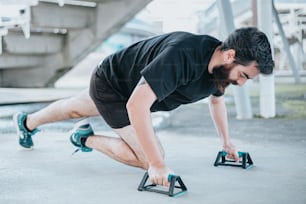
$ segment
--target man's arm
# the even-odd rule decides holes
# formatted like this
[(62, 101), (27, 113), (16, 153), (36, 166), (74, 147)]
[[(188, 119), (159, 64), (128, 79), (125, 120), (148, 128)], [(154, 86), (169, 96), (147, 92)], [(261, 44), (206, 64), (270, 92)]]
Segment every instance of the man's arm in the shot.
[(238, 152), (234, 146), (230, 141), (228, 127), (228, 122), (227, 111), (223, 96), (219, 97), (211, 96), (210, 95), (209, 102), (210, 113), (216, 129), (218, 134), (221, 138), (223, 142), (223, 147), (224, 151), (228, 152), (228, 156), (236, 160), (236, 161), (239, 160)]
[(127, 105), (127, 109), (129, 117), (131, 124), (135, 131), (139, 142), (143, 149), (144, 153), (147, 158), (149, 163), (149, 167), (148, 171), (151, 181), (156, 184), (167, 186), (169, 185), (167, 177), (170, 171), (166, 166), (163, 159), (163, 156), (159, 150), (158, 141), (154, 132), (151, 118), (151, 114), (150, 109), (152, 105), (157, 98), (155, 94), (152, 90), (150, 86), (146, 83), (143, 77), (134, 90), (128, 101)]

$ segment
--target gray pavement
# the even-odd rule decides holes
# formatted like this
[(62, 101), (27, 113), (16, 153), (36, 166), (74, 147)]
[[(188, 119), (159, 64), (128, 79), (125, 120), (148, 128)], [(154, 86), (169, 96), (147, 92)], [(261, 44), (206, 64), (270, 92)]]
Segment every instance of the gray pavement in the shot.
[[(205, 101), (191, 105), (182, 106), (162, 122), (168, 125), (155, 127), (165, 149), (167, 164), (176, 174), (180, 175), (188, 189), (188, 194), (175, 198), (155, 193), (137, 191), (138, 185), (144, 174), (143, 170), (123, 165), (110, 159), (99, 152), (70, 154), (75, 150), (69, 142), (69, 129), (73, 127), (74, 120), (45, 125), (41, 127), (41, 131), (34, 137), (35, 147), (34, 151), (27, 151), (18, 147), (14, 128), (10, 120), (12, 112), (23, 109), (32, 110), (41, 106), (30, 107), (26, 105), (20, 106), (1, 106), (9, 112), (3, 113), (3, 108), (0, 118), (7, 121), (0, 131), (0, 139), (2, 146), (0, 153), (0, 203), (11, 204), (41, 204), (60, 204), (75, 203), (79, 204), (110, 203), (114, 204), (129, 203), (144, 203), (148, 204), (179, 203), (238, 204), (242, 203), (257, 204), (294, 204), (306, 204), (306, 117), (290, 118), (284, 116), (289, 112), (282, 107), (278, 107), (278, 117), (271, 119), (265, 119), (255, 118), (251, 120), (235, 120), (235, 108), (230, 104), (228, 109), (229, 113), (230, 132), (233, 142), (240, 150), (249, 152), (255, 164), (253, 168), (246, 170), (241, 168), (220, 166), (214, 168), (213, 163), (222, 144), (216, 135)], [(90, 118), (96, 133), (115, 136), (100, 117)]]

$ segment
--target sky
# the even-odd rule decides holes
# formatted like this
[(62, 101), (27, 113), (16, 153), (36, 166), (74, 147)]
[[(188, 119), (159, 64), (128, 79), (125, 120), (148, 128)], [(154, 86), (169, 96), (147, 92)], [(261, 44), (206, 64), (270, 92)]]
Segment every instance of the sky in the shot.
[[(163, 27), (165, 32), (176, 30), (181, 30), (196, 31), (196, 27), (197, 19), (196, 12), (205, 9), (213, 0), (153, 0), (147, 7), (146, 11), (149, 12), (150, 17), (155, 21), (162, 21), (164, 26)], [(1, 5), (1, 0), (0, 3), (0, 10), (1, 16), (5, 16), (10, 17), (19, 15), (17, 8), (21, 6), (14, 5), (15, 0), (6, 1), (5, 5)], [(31, 4), (37, 3), (37, 0), (23, 0)]]
[(204, 10), (213, 0), (154, 0), (146, 7), (151, 16), (157, 21), (163, 21), (163, 32), (169, 32), (175, 30), (183, 30), (196, 32), (197, 14), (196, 16), (197, 11)]

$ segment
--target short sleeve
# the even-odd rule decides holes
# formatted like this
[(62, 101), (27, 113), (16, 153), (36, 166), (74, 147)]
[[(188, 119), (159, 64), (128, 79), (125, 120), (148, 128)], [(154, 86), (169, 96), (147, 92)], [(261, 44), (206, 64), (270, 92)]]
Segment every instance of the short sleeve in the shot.
[(156, 95), (159, 102), (176, 90), (177, 87), (184, 85), (191, 79), (192, 75), (192, 71), (188, 65), (184, 64), (185, 60), (184, 59), (184, 54), (178, 50), (171, 46), (172, 47), (168, 47), (164, 50), (149, 63), (141, 72), (141, 73)]
[(211, 95), (218, 97), (225, 95), (224, 94), (224, 93), (218, 90), (216, 92)]

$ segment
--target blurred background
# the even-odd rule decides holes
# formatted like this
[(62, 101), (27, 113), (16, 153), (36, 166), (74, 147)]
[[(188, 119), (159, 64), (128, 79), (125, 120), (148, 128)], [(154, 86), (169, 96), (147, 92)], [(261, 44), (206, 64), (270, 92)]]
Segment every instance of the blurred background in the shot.
[[(230, 86), (225, 93), (231, 139), (240, 151), (246, 151), (251, 153), (255, 166), (252, 170), (247, 170), (213, 167), (213, 162), (217, 153), (222, 147), (212, 122), (206, 100), (182, 106), (171, 112), (152, 113), (153, 124), (165, 148), (167, 161), (176, 173), (182, 174), (190, 191), (189, 195), (175, 199), (175, 203), (206, 203), (227, 203), (272, 204), (305, 204), (306, 174), (306, 63), (305, 55), (306, 43), (306, 0), (0, 0), (0, 142), (2, 146), (0, 156), (0, 203), (12, 204), (21, 203), (53, 203), (122, 203), (130, 200), (136, 203), (167, 203), (172, 201), (160, 196), (143, 193), (136, 193), (137, 186), (144, 172), (122, 167), (95, 151), (90, 156), (80, 153), (70, 156), (75, 149), (69, 142), (70, 132), (77, 119), (42, 125), (38, 134), (34, 136), (35, 150), (28, 152), (17, 150), (18, 140), (12, 117), (17, 112), (23, 111), (29, 113), (34, 112), (49, 105), (53, 101), (71, 96), (88, 87), (91, 73), (95, 66), (108, 55), (139, 40), (167, 32), (176, 31), (186, 31), (198, 34), (210, 34), (222, 40), (234, 29), (246, 26), (256, 26), (269, 37), (276, 66), (272, 76), (259, 76), (247, 82), (243, 87)], [(100, 116), (90, 118), (90, 123), (97, 134), (115, 136)]]
[[(305, 82), (305, 51), (306, 0), (277, 0), (271, 1), (277, 12), (271, 19), (264, 11), (258, 11), (258, 4), (256, 0), (234, 0), (230, 1), (202, 0), (192, 0), (188, 1), (180, 0), (131, 0), (127, 1), (121, 0), (114, 1), (100, 0), (85, 0), (78, 1), (70, 0), (0, 0), (0, 87), (26, 88), (59, 87), (87, 87), (92, 68), (107, 55), (129, 45), (138, 40), (162, 33), (180, 30), (203, 34), (210, 34), (222, 40), (227, 34), (223, 24), (234, 23), (235, 28), (246, 26), (258, 26), (258, 16), (262, 16), (267, 19), (267, 24), (272, 27), (271, 44), (273, 45), (276, 64), (275, 76), (277, 81), (282, 81), (298, 83)], [(222, 15), (232, 14), (232, 19), (223, 20)], [(224, 7), (220, 9), (219, 1)], [(273, 7), (269, 13), (273, 13)], [(280, 25), (276, 24), (279, 19)]]
[[(273, 76), (267, 78), (260, 76), (250, 81), (242, 90), (231, 86), (226, 93), (227, 101), (235, 106), (236, 118), (240, 119), (251, 118), (255, 116), (267, 118), (275, 117), (281, 114), (277, 104), (281, 99), (277, 99), (279, 93), (286, 98), (286, 103), (290, 108), (297, 109), (300, 114), (305, 115), (306, 109), (306, 59), (305, 52), (306, 0), (149, 0), (118, 0), (114, 1), (104, 0), (0, 0), (0, 100), (2, 117), (9, 117), (15, 109), (8, 111), (12, 104), (48, 102), (73, 95), (80, 90), (88, 87), (91, 73), (95, 67), (104, 57), (137, 41), (151, 36), (173, 31), (186, 31), (198, 34), (210, 34), (222, 40), (234, 29), (246, 26), (257, 26), (267, 34), (270, 40), (276, 65)], [(287, 98), (293, 98), (294, 102), (288, 102)]]

